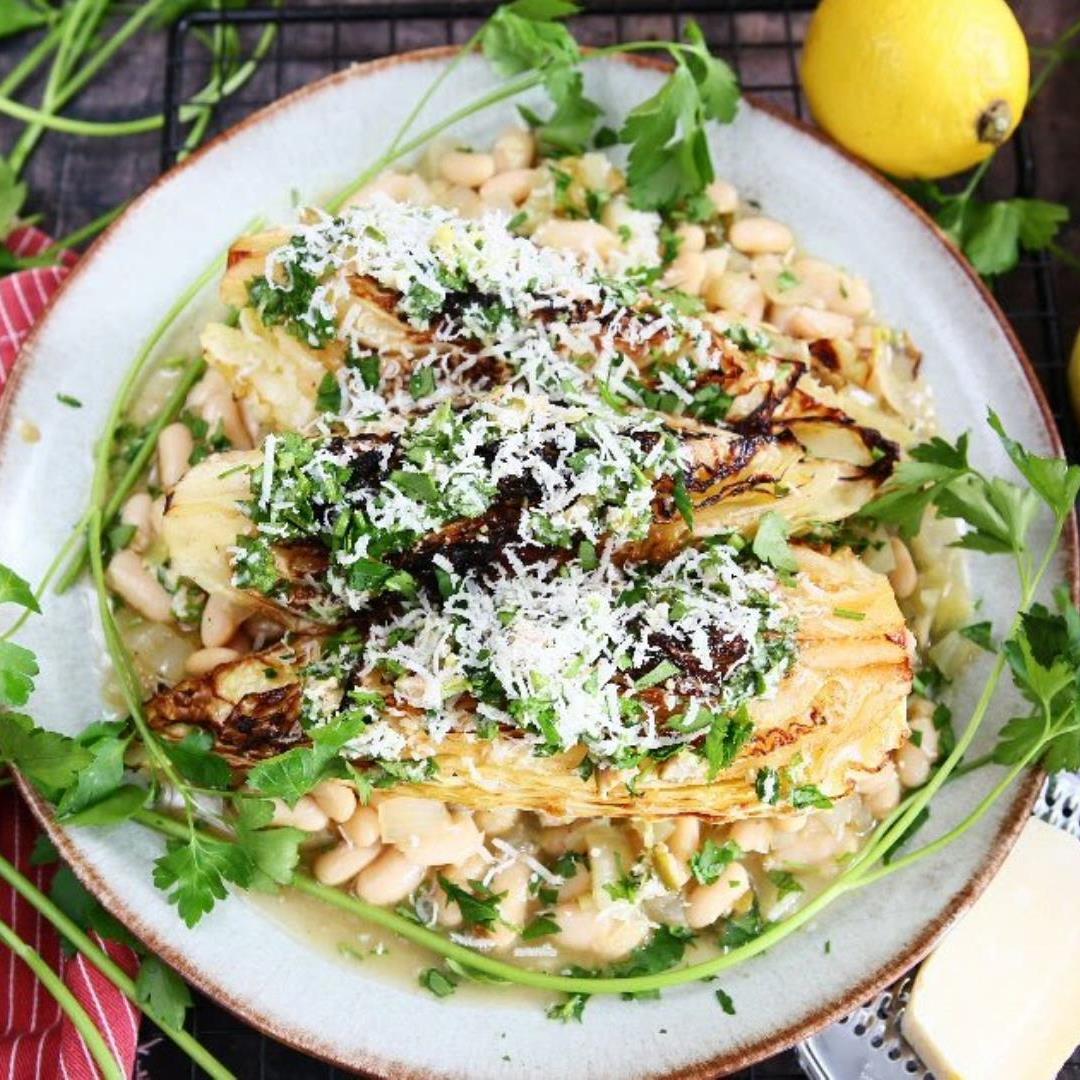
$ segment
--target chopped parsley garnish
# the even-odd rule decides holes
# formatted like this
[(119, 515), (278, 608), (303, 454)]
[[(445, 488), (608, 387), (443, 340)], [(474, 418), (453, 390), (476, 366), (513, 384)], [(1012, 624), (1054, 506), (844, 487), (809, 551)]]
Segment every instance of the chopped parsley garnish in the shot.
[(253, 278), (247, 285), (249, 301), (267, 326), (282, 325), (292, 335), (306, 344), (319, 348), (326, 346), (336, 335), (337, 327), (336, 313), (325, 295), (325, 287), (314, 273), (305, 268), (304, 262), (308, 252), (306, 240), (300, 235), (292, 237), (289, 243), (275, 252), (274, 269), (264, 275)]
[(833, 614), (838, 617), (853, 621), (863, 621), (866, 617), (866, 613), (841, 607), (837, 607), (833, 609)]
[(554, 934), (559, 932), (560, 928), (557, 922), (548, 914), (540, 914), (522, 930), (522, 940), (529, 941)]
[(60, 403), (68, 407), (77, 409), (83, 407), (83, 403), (78, 398), (59, 391), (56, 395), (56, 400)]
[(813, 785), (801, 785), (793, 788), (791, 792), (791, 803), (794, 808), (799, 809), (810, 807), (817, 809), (830, 809), (833, 805), (833, 801)]
[(711, 885), (718, 879), (725, 868), (742, 855), (742, 851), (734, 841), (728, 840), (721, 844), (708, 837), (700, 850), (691, 856), (689, 864), (694, 877), (700, 884)]
[(759, 800), (769, 805), (775, 805), (779, 799), (780, 791), (780, 778), (777, 770), (770, 767), (764, 767), (758, 770), (755, 779), (755, 790)]
[(452, 972), (433, 967), (424, 970), (418, 977), (419, 984), (437, 997), (443, 998), (453, 994), (458, 984), (458, 979)]
[(735, 1015), (736, 1011), (733, 1000), (730, 995), (720, 988), (717, 988), (714, 993), (717, 1000), (725, 1014), (730, 1015)]
[(449, 901), (457, 905), (465, 925), (490, 929), (500, 918), (499, 905), (506, 893), (495, 893), (480, 881), (474, 879), (468, 883), (471, 889), (467, 889), (451, 881), (440, 873), (438, 880)]
[(776, 888), (779, 898), (792, 894), (804, 892), (804, 887), (794, 876), (790, 871), (780, 870), (769, 870), (768, 875), (769, 879)]

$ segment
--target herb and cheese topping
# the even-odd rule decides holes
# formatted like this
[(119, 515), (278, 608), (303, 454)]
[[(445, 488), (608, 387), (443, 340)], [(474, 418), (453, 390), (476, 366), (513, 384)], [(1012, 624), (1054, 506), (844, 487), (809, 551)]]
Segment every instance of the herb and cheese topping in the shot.
[[(451, 581), (449, 595), (439, 601), (421, 595), (398, 616), (367, 629), (365, 645), (355, 647), (359, 670), (340, 660), (319, 663), (320, 676), (333, 669), (350, 685), (391, 684), (385, 704), (418, 715), (436, 745), (452, 730), (471, 732), (483, 739), (514, 732), (540, 756), (584, 746), (590, 763), (631, 768), (644, 757), (665, 758), (691, 744), (707, 761), (711, 775), (729, 765), (753, 729), (744, 706), (754, 698), (770, 697), (795, 658), (795, 628), (776, 575), (724, 540), (716, 540), (700, 549), (687, 549), (663, 566), (614, 564), (607, 556), (587, 569), (580, 562), (524, 564), (511, 555), (508, 567)], [(405, 742), (395, 743), (385, 718), (362, 735), (378, 743), (382, 757)], [(324, 684), (320, 699), (329, 707), (320, 722), (331, 720), (343, 699), (352, 710), (356, 693), (326, 692)]]
[[(732, 344), (754, 351), (769, 343), (765, 335), (749, 338), (736, 325), (723, 337), (698, 318), (700, 303), (682, 293), (658, 287), (662, 266), (643, 267), (614, 278), (605, 277), (594, 263), (513, 234), (504, 214), (493, 212), (472, 220), (444, 208), (395, 203), (380, 197), (335, 216), (312, 210), (309, 222), (296, 225), (290, 241), (267, 254), (263, 273), (247, 283), (250, 302), (267, 325), (281, 325), (307, 345), (318, 349), (338, 340), (346, 345), (343, 370), (326, 380), (328, 412), (374, 416), (387, 410), (408, 411), (448, 383), (453, 392), (469, 381), (514, 383), (528, 391), (573, 398), (599, 393), (622, 404), (661, 408), (715, 422), (731, 404), (711, 381), (696, 385), (700, 374), (721, 371)], [(390, 306), (402, 323), (429, 342), (425, 353), (410, 345), (415, 354), (406, 387), (394, 381), (396, 363), (382, 371), (363, 333), (356, 283), (362, 280), (377, 286), (379, 306)]]
[(568, 549), (644, 539), (653, 520), (654, 484), (668, 477), (677, 486), (690, 461), (687, 450), (655, 414), (621, 415), (601, 407), (592, 413), (580, 406), (561, 405), (542, 397), (517, 397), (505, 392), (455, 410), (446, 402), (431, 412), (414, 416), (398, 434), (375, 433), (361, 438), (308, 440), (291, 433), (266, 438), (262, 462), (254, 471), (249, 514), (257, 529), (255, 536), (240, 538), (234, 556), (234, 584), (272, 594), (280, 585), (272, 547), (315, 540), (328, 554), (326, 613), (364, 609), (372, 595), (388, 591), (411, 595), (417, 586), (412, 574), (393, 561), (421, 541), (438, 548), (438, 532), (454, 522), (482, 518), (498, 504), (500, 526), (512, 544)]

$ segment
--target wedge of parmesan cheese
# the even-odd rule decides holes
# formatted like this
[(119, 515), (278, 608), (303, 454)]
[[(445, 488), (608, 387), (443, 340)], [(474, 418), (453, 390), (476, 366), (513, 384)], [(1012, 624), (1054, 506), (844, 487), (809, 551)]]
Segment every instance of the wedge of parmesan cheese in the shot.
[(1080, 1040), (1080, 916), (1076, 902), (1080, 894), (1080, 841), (1039, 819), (1032, 819), (987, 890), (919, 970), (902, 1022), (903, 1033), (938, 1080), (1047, 1080), (1054, 1077)]

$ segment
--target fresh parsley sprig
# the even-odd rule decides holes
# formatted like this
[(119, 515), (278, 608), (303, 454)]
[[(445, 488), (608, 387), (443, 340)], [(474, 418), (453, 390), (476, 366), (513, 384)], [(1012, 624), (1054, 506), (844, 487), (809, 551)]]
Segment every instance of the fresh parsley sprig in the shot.
[[(1035, 198), (987, 200), (978, 197), (980, 186), (995, 156), (991, 155), (974, 170), (962, 190), (956, 193), (947, 193), (934, 181), (918, 181), (905, 185), (907, 191), (928, 209), (940, 227), (966, 256), (980, 275), (991, 278), (1013, 269), (1019, 261), (1022, 251), (1032, 252), (1047, 251), (1075, 268), (1080, 267), (1080, 261), (1057, 244), (1057, 237), (1070, 218), (1069, 207)], [(1033, 51), (1044, 57), (1044, 66), (1032, 84), (1028, 97), (1029, 106), (1058, 67), (1076, 54), (1069, 44), (1080, 34), (1080, 20), (1067, 28), (1051, 46)]]
[[(620, 142), (628, 147), (628, 186), (632, 204), (643, 209), (669, 209), (702, 192), (715, 177), (707, 133), (709, 122), (729, 123), (734, 119), (740, 95), (738, 82), (730, 66), (709, 52), (702, 31), (693, 21), (687, 25), (683, 42), (637, 42), (584, 53), (563, 21), (581, 9), (565, 0), (521, 0), (500, 7), (477, 35), (477, 44), (499, 73), (510, 80), (532, 73), (529, 85), (542, 85), (554, 108), (545, 119), (531, 108), (521, 107), (522, 116), (534, 130), (543, 156), (580, 154), (599, 142)], [(674, 68), (657, 93), (631, 110), (616, 134), (610, 128), (596, 129), (604, 111), (585, 95), (581, 64), (589, 58), (648, 49), (666, 52)]]

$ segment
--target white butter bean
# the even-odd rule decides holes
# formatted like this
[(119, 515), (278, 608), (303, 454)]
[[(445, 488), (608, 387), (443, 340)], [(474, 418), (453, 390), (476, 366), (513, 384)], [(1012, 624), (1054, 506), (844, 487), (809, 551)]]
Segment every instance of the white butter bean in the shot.
[(125, 549), (113, 556), (106, 571), (107, 585), (128, 604), (150, 621), (163, 623), (172, 620), (172, 598), (139, 556), (133, 550)]
[(531, 169), (519, 169), (498, 173), (487, 181), (480, 187), (479, 196), (485, 204), (501, 209), (511, 210), (526, 200), (533, 189), (537, 175), (536, 171)]
[(600, 960), (613, 961), (624, 957), (645, 940), (649, 930), (649, 924), (642, 914), (635, 911), (624, 917), (622, 912), (615, 913), (608, 909), (603, 913), (594, 908), (572, 902), (557, 905), (554, 911), (554, 918), (560, 929), (552, 939), (557, 946), (591, 954)]
[(203, 645), (208, 648), (223, 646), (231, 640), (245, 619), (251, 613), (247, 607), (237, 603), (223, 594), (215, 593), (209, 596), (203, 610), (200, 627), (200, 634)]
[(144, 553), (152, 541), (153, 533), (152, 519), (153, 501), (147, 492), (137, 492), (129, 497), (121, 511), (121, 520), (123, 524), (132, 526), (135, 530), (128, 547), (139, 554)]
[(729, 181), (718, 179), (710, 183), (706, 189), (706, 194), (715, 207), (717, 213), (726, 214), (734, 212), (738, 204), (738, 197), (736, 188)]
[(535, 138), (531, 132), (525, 129), (515, 127), (505, 130), (495, 141), (493, 147), (493, 156), (496, 170), (500, 173), (527, 168), (533, 164), (536, 147)]
[(234, 649), (222, 647), (198, 649), (189, 655), (185, 662), (185, 669), (189, 675), (196, 676), (206, 674), (223, 664), (231, 662), (239, 658), (241, 654)]
[(552, 218), (542, 223), (533, 235), (534, 242), (543, 247), (552, 247), (572, 251), (580, 255), (604, 259), (618, 249), (619, 243), (618, 237), (604, 226), (597, 222), (589, 220), (569, 220)]
[(688, 250), (680, 253), (673, 261), (665, 273), (662, 284), (665, 288), (677, 289), (690, 295), (696, 296), (700, 294), (707, 273), (707, 264), (703, 255), (698, 251)]
[(727, 271), (718, 276), (712, 276), (705, 282), (704, 299), (709, 307), (749, 318), (755, 321), (760, 321), (765, 312), (765, 296), (761, 287), (749, 274), (736, 271)]
[(750, 888), (749, 876), (741, 863), (735, 862), (724, 868), (717, 880), (709, 885), (698, 885), (689, 891), (686, 912), (687, 924), (693, 929), (702, 929), (730, 915), (736, 903)]
[(322, 853), (314, 860), (312, 869), (317, 880), (323, 884), (334, 886), (341, 885), (349, 881), (374, 861), (383, 849), (378, 843), (362, 849), (342, 842)]
[(328, 826), (328, 817), (310, 796), (304, 795), (291, 807), (281, 799), (273, 799), (274, 808), (271, 823), (276, 826), (292, 827), (308, 833), (319, 832)]
[(752, 216), (732, 223), (727, 237), (734, 248), (746, 254), (783, 253), (787, 251), (793, 246), (794, 240), (791, 230), (786, 226), (770, 218), (761, 216)]
[(329, 779), (322, 782), (313, 789), (312, 797), (332, 822), (340, 824), (350, 820), (357, 808), (357, 799), (354, 789), (347, 783), (339, 779)]
[(369, 865), (360, 872), (356, 879), (354, 888), (357, 895), (369, 903), (379, 905), (395, 904), (403, 900), (413, 892), (424, 877), (425, 868), (409, 861), (397, 848), (387, 848)]
[(367, 847), (377, 842), (380, 837), (380, 832), (377, 812), (373, 806), (358, 806), (352, 816), (346, 821), (339, 824), (339, 830), (344, 838), (353, 845), (359, 847)]
[(177, 422), (168, 425), (160, 432), (157, 448), (158, 476), (161, 487), (167, 491), (171, 491), (187, 472), (194, 445), (193, 437), (187, 425)]
[(799, 305), (791, 309), (790, 317), (787, 321), (787, 332), (798, 338), (806, 340), (816, 340), (826, 338), (850, 338), (855, 330), (853, 320), (848, 316), (807, 306)]
[(745, 819), (734, 824), (730, 831), (730, 837), (742, 851), (764, 854), (771, 849), (772, 827), (769, 822), (763, 819)]
[(896, 753), (896, 766), (901, 784), (906, 788), (920, 787), (930, 777), (931, 761), (929, 756), (920, 746), (916, 746), (913, 742), (907, 742)]
[(438, 168), (440, 175), (450, 184), (473, 189), (478, 188), (495, 174), (495, 160), (490, 154), (456, 150), (450, 150), (441, 157)]
[(701, 822), (699, 818), (689, 815), (683, 815), (676, 818), (674, 828), (666, 843), (669, 851), (677, 858), (685, 862), (695, 853), (700, 845)]
[(906, 599), (914, 593), (918, 583), (918, 573), (909, 549), (905, 543), (897, 537), (891, 537), (889, 542), (894, 562), (893, 569), (889, 572), (888, 577), (894, 592), (898, 599)]

